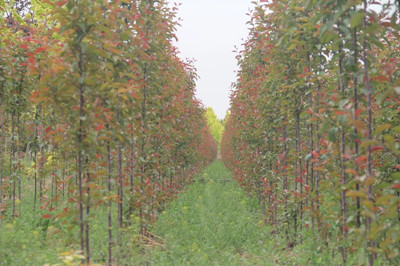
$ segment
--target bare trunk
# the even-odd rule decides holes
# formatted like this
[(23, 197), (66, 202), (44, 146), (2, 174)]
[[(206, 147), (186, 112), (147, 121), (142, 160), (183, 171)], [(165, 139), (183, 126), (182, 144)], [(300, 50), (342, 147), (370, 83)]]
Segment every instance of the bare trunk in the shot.
[(34, 166), (34, 188), (33, 207), (34, 212), (36, 208), (37, 196), (37, 168), (38, 170), (37, 163), (37, 150), (39, 145), (38, 140), (38, 124), (37, 122), (39, 114), (38, 115), (39, 110), (37, 109), (40, 107), (35, 107), (37, 108), (35, 116), (35, 138), (34, 136), (35, 142), (34, 140), (35, 145), (34, 156), (33, 160)]
[[(118, 154), (118, 195), (119, 199), (118, 204), (118, 215), (119, 227), (122, 228), (123, 224), (123, 183), (122, 162), (122, 144), (120, 140), (118, 140), (117, 148)], [(121, 125), (121, 118), (120, 111), (121, 113), (120, 107), (121, 103), (119, 98), (118, 109), (118, 118), (117, 118)]]
[[(82, 176), (84, 171), (83, 166), (83, 152), (82, 148), (83, 138), (83, 122), (82, 118), (84, 117), (84, 107), (85, 103), (84, 92), (84, 87), (81, 81), (79, 87), (80, 100), (79, 101), (79, 115), (78, 119), (79, 121), (78, 138), (77, 142), (78, 154), (78, 178), (79, 200), (79, 213), (80, 235), (80, 246), (83, 254), (85, 250), (84, 231), (84, 225), (83, 202), (83, 189)], [(79, 73), (82, 80), (83, 78), (83, 57), (81, 49), (79, 52)], [(84, 263), (83, 259), (81, 263)]]
[(5, 113), (2, 113), (2, 111), (0, 111), (0, 115), (1, 115), (0, 119), (1, 124), (0, 141), (0, 209), (2, 205), (3, 195), (3, 185), (4, 165), (4, 152), (5, 142), (4, 144), (5, 138)]
[[(365, 37), (363, 40), (363, 52), (364, 74), (364, 85), (367, 92), (367, 100), (368, 122), (367, 126), (368, 130), (368, 141), (372, 140), (372, 90), (370, 85), (368, 64), (367, 55), (367, 40)], [(371, 145), (368, 146), (367, 173), (367, 179), (372, 179), (372, 149)], [(363, 32), (365, 32), (367, 27), (367, 9), (368, 5), (366, 0), (363, 0), (364, 6)], [(370, 252), (369, 259), (369, 265), (373, 266), (376, 258), (376, 252)], [(368, 185), (368, 200), (372, 202), (373, 200), (373, 196), (372, 185)], [(372, 219), (369, 216), (367, 219), (367, 232), (368, 234), (371, 230)], [(367, 245), (371, 248), (374, 248), (376, 244), (373, 240), (369, 240)]]
[[(87, 265), (90, 265), (90, 224), (88, 220), (85, 226), (85, 231), (86, 241), (85, 245), (86, 249), (86, 261)], [(86, 212), (86, 217), (89, 217), (90, 213), (90, 182), (91, 180), (90, 175), (91, 174), (87, 173), (87, 180), (86, 184), (88, 185), (87, 188), (87, 193)]]
[[(112, 201), (110, 198), (108, 201), (108, 262), (109, 266), (113, 265), (112, 264)], [(112, 189), (111, 183), (112, 177), (111, 155), (111, 153), (110, 142), (107, 145), (107, 164), (108, 180), (107, 184), (109, 196), (111, 195)], [(108, 125), (107, 128), (108, 130)]]
[[(296, 163), (296, 174), (297, 178), (295, 180), (295, 191), (298, 192), (298, 180), (301, 180), (300, 185), (300, 194), (302, 193), (303, 187), (302, 188), (303, 184), (301, 169), (301, 150), (300, 123), (300, 111), (299, 109), (296, 113), (296, 158), (297, 156)], [(297, 220), (298, 212), (300, 212), (300, 221), (301, 221), (302, 215), (302, 210), (303, 200), (300, 200), (298, 207), (298, 208), (295, 212), (294, 222), (295, 240), (296, 240), (298, 236), (297, 235), (298, 225)], [(300, 223), (300, 230), (301, 228), (301, 222)]]
[[(342, 262), (345, 266), (347, 259), (347, 257), (345, 244), (347, 237), (346, 222), (347, 218), (346, 213), (346, 192), (345, 188), (346, 184), (345, 163), (346, 162), (345, 155), (345, 127), (346, 126), (342, 125), (341, 130), (341, 152), (340, 156), (341, 174), (341, 189), (342, 187), (341, 196), (341, 204), (342, 226), (342, 239), (343, 243), (342, 250)], [(342, 98), (345, 98), (345, 87), (343, 79), (343, 55), (342, 40), (340, 40), (339, 45), (339, 52), (338, 50), (339, 56), (339, 83), (340, 91)], [(342, 38), (342, 34), (339, 29), (339, 37)], [(340, 28), (340, 24), (338, 24), (338, 28)]]
[[(353, 81), (354, 91), (354, 120), (358, 119), (356, 116), (357, 111), (358, 107), (358, 82), (356, 73), (354, 73)], [(358, 63), (358, 55), (357, 34), (357, 28), (354, 28), (353, 33), (353, 39), (354, 59), (354, 63), (357, 67)], [(360, 198), (356, 196), (357, 214), (357, 227), (360, 228), (361, 224), (361, 215), (360, 211), (361, 209)], [(354, 142), (355, 146), (355, 158), (357, 159), (359, 155), (359, 145), (357, 141)], [(354, 131), (355, 135), (358, 136), (358, 130), (355, 126)], [(357, 163), (355, 164), (357, 169), (355, 169), (358, 174), (359, 171), (359, 167)], [(356, 186), (356, 190), (359, 191), (360, 189), (359, 183), (357, 183)]]
[[(312, 191), (313, 193), (315, 189), (314, 174), (314, 164), (313, 160), (311, 160), (310, 170), (311, 193)], [(312, 123), (310, 126), (310, 143), (311, 145), (310, 150), (313, 151), (314, 149), (314, 127)], [(312, 198), (310, 200), (311, 202), (312, 226), (313, 230), (315, 228), (314, 209), (314, 199)], [(315, 156), (313, 154), (311, 158), (314, 159)]]
[(14, 122), (15, 117), (15, 113), (13, 111), (11, 119), (11, 147), (10, 166), (10, 173), (13, 177), (12, 200), (12, 217), (14, 220), (16, 213), (15, 213), (16, 187), (16, 159), (15, 154), (16, 150), (15, 145), (15, 140), (14, 136), (15, 132), (15, 120)]
[[(134, 192), (134, 158), (134, 136), (132, 132), (131, 137), (131, 152), (130, 157), (131, 155), (130, 166), (130, 192), (132, 196)], [(133, 124), (132, 127), (133, 129)]]
[[(141, 141), (141, 153), (140, 155), (142, 160), (141, 165), (141, 171), (140, 190), (143, 191), (144, 189), (144, 176), (146, 172), (146, 161), (147, 157), (145, 147), (147, 140), (145, 136), (145, 132), (147, 128), (147, 118), (146, 114), (147, 110), (147, 65), (145, 64), (143, 75), (144, 79), (144, 82), (142, 90), (143, 98), (141, 106), (141, 117), (142, 121), (141, 128), (143, 135)], [(140, 233), (142, 236), (145, 232), (145, 229), (143, 213), (143, 207), (141, 204), (139, 212), (140, 216)]]
[[(20, 164), (21, 152), (21, 143), (22, 137), (20, 125), (20, 114), (18, 111), (17, 118), (17, 137), (18, 135), (17, 142), (16, 151), (18, 163), (18, 165)], [(22, 200), (21, 195), (22, 176), (21, 176), (17, 178), (18, 182), (18, 198), (20, 202)], [(19, 211), (21, 214), (21, 204), (19, 204)]]

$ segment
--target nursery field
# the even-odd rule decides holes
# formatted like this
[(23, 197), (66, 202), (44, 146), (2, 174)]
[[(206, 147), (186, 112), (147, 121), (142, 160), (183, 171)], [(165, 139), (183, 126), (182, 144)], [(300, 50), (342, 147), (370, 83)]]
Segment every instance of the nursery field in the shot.
[(196, 83), (199, 78), (194, 59), (181, 59), (176, 32), (181, 22), (177, 14), (180, 5), (161, 0), (0, 0), (0, 265), (400, 265), (400, 1), (341, 0), (333, 1), (312, 0), (256, 1), (248, 22), (249, 34), (235, 53), (238, 70), (231, 88), (230, 108), (224, 119), (219, 119), (212, 108), (204, 106), (196, 96)]

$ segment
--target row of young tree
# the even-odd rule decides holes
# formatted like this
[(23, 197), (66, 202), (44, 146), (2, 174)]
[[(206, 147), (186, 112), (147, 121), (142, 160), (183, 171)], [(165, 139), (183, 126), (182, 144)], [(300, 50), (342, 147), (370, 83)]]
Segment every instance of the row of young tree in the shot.
[(236, 178), (248, 191), (257, 195), (263, 207), (266, 222), (271, 224), (275, 233), (283, 232), (289, 248), (302, 243), (304, 232), (311, 231), (317, 242), (322, 243), (320, 252), (330, 254), (336, 263), (371, 265), (377, 263), (395, 265), (400, 263), (400, 69), (399, 53), (400, 41), (399, 7), (397, 2), (360, 0), (348, 1), (289, 0), (281, 1), (272, 0), (263, 6), (257, 7), (250, 22), (251, 28), (249, 37), (238, 57), (240, 68), (231, 98), (231, 111), (222, 140), (222, 154), (224, 162), (233, 171)]
[(222, 136), (224, 129), (223, 121), (219, 119), (218, 118), (214, 111), (211, 107), (208, 107), (206, 110), (206, 116), (211, 133), (213, 137), (216, 141), (218, 145), (219, 147), (221, 143)]
[[(141, 237), (150, 237), (146, 229), (166, 203), (174, 197), (201, 168), (216, 158), (217, 146), (207, 125), (204, 108), (195, 98), (194, 92), (196, 73), (190, 62), (182, 61), (172, 43), (177, 22), (175, 16), (176, 7), (170, 8), (165, 1), (153, 0), (78, 0), (54, 0), (38, 1), (16, 0), (0, 2), (0, 222), (21, 216), (21, 201), (31, 201), (35, 215), (34, 219), (49, 220), (59, 229), (57, 238), (68, 233), (73, 240), (71, 245), (83, 252), (87, 265), (93, 261), (111, 264), (117, 263), (118, 256), (113, 253), (121, 243), (123, 228), (133, 224), (131, 217), (137, 217)], [(107, 261), (99, 261), (98, 252), (91, 250), (91, 221), (102, 218), (107, 219), (108, 227), (108, 248)]]

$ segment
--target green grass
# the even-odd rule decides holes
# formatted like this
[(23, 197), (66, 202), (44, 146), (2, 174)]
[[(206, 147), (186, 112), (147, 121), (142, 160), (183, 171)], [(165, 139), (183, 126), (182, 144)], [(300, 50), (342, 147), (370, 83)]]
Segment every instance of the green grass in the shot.
[[(320, 241), (316, 241), (315, 234), (309, 230), (302, 231), (303, 243), (288, 249), (284, 232), (270, 233), (274, 230), (263, 222), (261, 207), (256, 199), (248, 196), (231, 177), (231, 173), (225, 168), (221, 161), (216, 161), (195, 178), (194, 183), (186, 188), (176, 200), (172, 201), (162, 213), (156, 223), (149, 228), (150, 232), (162, 238), (162, 246), (154, 246), (147, 247), (139, 244), (139, 237), (137, 216), (131, 216), (131, 225), (122, 229), (121, 233), (122, 243), (120, 250), (117, 244), (113, 249), (113, 255), (119, 265), (335, 265), (340, 264), (340, 257), (332, 258), (332, 251)], [(26, 193), (19, 205), (22, 215), (13, 221), (4, 219), (0, 227), (0, 265), (39, 265), (61, 263), (63, 259), (68, 258), (76, 264), (80, 259), (76, 256), (69, 256), (68, 251), (78, 249), (78, 226), (68, 229), (70, 223), (40, 218), (44, 211), (38, 210), (34, 214), (30, 193)], [(91, 239), (93, 263), (105, 263), (107, 256), (107, 210), (99, 207), (96, 211), (96, 218), (91, 220)], [(357, 257), (352, 255), (349, 265), (357, 265)], [(113, 237), (117, 236), (117, 230), (114, 226)], [(65, 206), (59, 206), (60, 210)]]
[(170, 204), (157, 221), (153, 232), (164, 239), (164, 248), (153, 251), (151, 255), (151, 264), (158, 265), (218, 265), (257, 264), (268, 265), (265, 253), (269, 248), (265, 241), (267, 237), (258, 202), (254, 199), (249, 198), (232, 179), (229, 172), (219, 160), (205, 170), (203, 174), (196, 178), (194, 183), (176, 200)]
[(58, 261), (57, 255), (61, 248), (59, 241), (51, 241), (49, 237), (48, 237), (53, 227), (49, 224), (49, 219), (35, 219), (31, 206), (27, 204), (21, 204), (22, 212), (23, 214), (21, 218), (17, 218), (13, 220), (3, 220), (0, 229), (0, 265), (42, 265), (46, 263), (54, 263)]

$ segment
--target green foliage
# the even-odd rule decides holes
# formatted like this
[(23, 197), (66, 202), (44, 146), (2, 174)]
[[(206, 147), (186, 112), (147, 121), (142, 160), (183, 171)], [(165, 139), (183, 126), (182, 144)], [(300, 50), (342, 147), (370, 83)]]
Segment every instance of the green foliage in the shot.
[[(275, 230), (284, 233), (287, 247), (300, 245), (301, 233), (304, 227), (310, 227), (319, 242), (327, 242), (326, 247), (319, 245), (322, 253), (342, 258), (341, 264), (354, 263), (354, 256), (360, 255), (357, 264), (373, 264), (375, 260), (389, 264), (399, 264), (399, 214), (394, 207), (400, 200), (399, 185), (389, 174), (399, 170), (399, 146), (394, 140), (398, 134), (393, 129), (399, 122), (399, 117), (394, 117), (392, 112), (398, 112), (400, 95), (394, 92), (399, 82), (399, 53), (391, 48), (398, 47), (400, 40), (396, 30), (399, 11), (397, 6), (381, 4), (378, 15), (369, 1), (287, 1), (271, 1), (267, 10), (263, 7), (257, 7), (250, 24), (251, 28), (249, 37), (239, 55), (239, 72), (232, 96), (230, 113), (222, 139), (221, 149), (224, 162), (233, 172), (234, 176), (245, 189), (258, 197), (263, 207), (266, 218)], [(325, 258), (302, 263), (330, 264)]]
[[(0, 33), (0, 230), (2, 221), (9, 223), (25, 219), (47, 231), (53, 226), (59, 234), (50, 234), (42, 241), (47, 245), (57, 238), (61, 246), (71, 248), (73, 253), (63, 248), (61, 257), (72, 257), (75, 262), (85, 258), (86, 263), (117, 263), (132, 246), (124, 246), (120, 243), (135, 242), (122, 236), (124, 230), (142, 235), (156, 219), (160, 210), (188, 184), (193, 176), (217, 157), (217, 148), (203, 115), (204, 111), (194, 94), (196, 74), (192, 66), (178, 57), (173, 41), (176, 25), (175, 10), (162, 1), (93, 1), (54, 0), (48, 1), (7, 1), (7, 5), (1, 6)], [(31, 200), (33, 213), (27, 218), (19, 203), (26, 200), (27, 194)], [(92, 233), (102, 227), (101, 234)], [(139, 221), (132, 222), (132, 217), (138, 217)]]
[(211, 133), (213, 137), (220, 146), (221, 142), (222, 135), (224, 131), (224, 127), (223, 123), (219, 120), (214, 111), (211, 107), (208, 107), (206, 110), (205, 114)]

